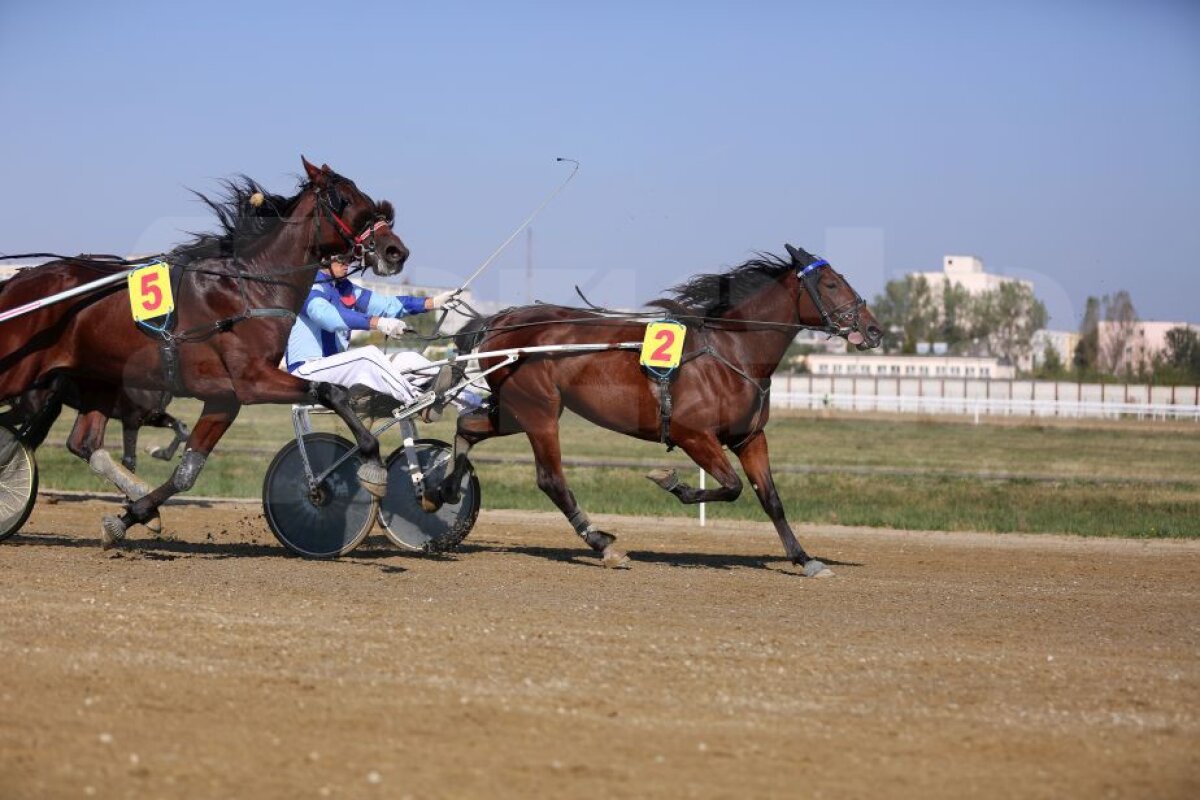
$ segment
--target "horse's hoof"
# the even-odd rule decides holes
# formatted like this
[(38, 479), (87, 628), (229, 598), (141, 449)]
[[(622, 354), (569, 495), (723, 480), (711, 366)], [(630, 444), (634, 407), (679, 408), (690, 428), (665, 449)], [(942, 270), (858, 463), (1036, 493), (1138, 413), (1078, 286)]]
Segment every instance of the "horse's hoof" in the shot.
[(145, 450), (151, 457), (159, 460), (166, 461), (171, 460), (171, 457), (164, 448), (157, 446), (149, 447)]
[(102, 520), (101, 543), (102, 550), (106, 551), (111, 549), (117, 545), (125, 537), (126, 531), (126, 526), (119, 518), (112, 516), (104, 516)]
[(612, 569), (628, 569), (632, 566), (630, 560), (626, 553), (611, 545), (604, 549), (602, 556), (602, 562), (605, 567)]
[(157, 511), (155, 511), (152, 517), (143, 523), (146, 528), (153, 534), (158, 535), (162, 533), (163, 527), (161, 517)]
[(815, 578), (824, 578), (833, 577), (834, 573), (822, 562), (816, 559), (811, 559), (803, 565), (803, 572), (806, 577)]
[(679, 485), (679, 479), (675, 469), (670, 469), (656, 468), (647, 473), (645, 477), (663, 489), (669, 492)]
[(357, 470), (357, 478), (365, 490), (376, 498), (383, 498), (386, 494), (387, 471), (381, 464), (373, 462), (364, 462)]
[(427, 493), (421, 497), (420, 505), (423, 511), (430, 514), (434, 513), (442, 507), (442, 503), (431, 497)]

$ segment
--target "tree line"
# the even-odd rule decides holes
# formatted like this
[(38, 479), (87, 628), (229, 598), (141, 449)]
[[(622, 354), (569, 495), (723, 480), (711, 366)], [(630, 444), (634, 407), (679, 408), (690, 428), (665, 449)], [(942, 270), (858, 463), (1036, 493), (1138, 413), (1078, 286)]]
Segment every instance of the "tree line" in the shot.
[(944, 342), (950, 355), (995, 357), (1006, 363), (1015, 364), (1032, 354), (1034, 333), (1045, 327), (1048, 317), (1044, 304), (1036, 298), (1028, 285), (1016, 282), (1006, 282), (991, 290), (973, 296), (962, 286), (947, 281), (936, 291), (923, 275), (909, 275), (905, 279), (888, 281), (883, 294), (877, 296), (871, 307), (885, 331), (884, 352), (916, 353), (919, 342)]
[[(1013, 366), (1034, 355), (1034, 334), (1046, 326), (1048, 311), (1028, 285), (1010, 280), (993, 289), (973, 296), (963, 287), (948, 281), (935, 288), (922, 275), (910, 275), (901, 280), (889, 281), (870, 306), (886, 332), (883, 345), (884, 353), (916, 354), (919, 342), (943, 342), (949, 355), (993, 357)], [(1065, 359), (1049, 344), (1040, 354), (1035, 376), (1049, 378), (1102, 379), (1120, 373), (1122, 377), (1168, 383), (1200, 382), (1200, 334), (1186, 326), (1175, 327), (1166, 334), (1167, 346), (1144, 362), (1129, 364), (1123, 357), (1137, 329), (1138, 316), (1128, 291), (1121, 291), (1101, 297), (1088, 297), (1080, 329), (1080, 341), (1074, 353)], [(1107, 323), (1103, 340), (1100, 334), (1102, 320)]]

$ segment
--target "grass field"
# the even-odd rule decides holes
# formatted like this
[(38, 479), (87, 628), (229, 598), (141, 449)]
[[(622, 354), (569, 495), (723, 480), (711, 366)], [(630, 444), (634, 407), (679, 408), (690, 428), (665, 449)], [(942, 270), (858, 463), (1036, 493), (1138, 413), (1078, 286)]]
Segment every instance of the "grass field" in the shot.
[[(774, 417), (768, 427), (777, 484), (792, 521), (934, 530), (971, 530), (1005, 532), (1065, 532), (1086, 535), (1136, 537), (1200, 537), (1200, 426), (1186, 423), (1106, 423), (994, 421), (974, 426), (969, 419), (901, 417), (831, 416), (815, 414)], [(673, 466), (694, 485), (699, 472), (683, 454), (614, 434), (567, 415), (563, 420), (562, 447), (566, 459), (621, 466), (570, 466), (566, 473), (582, 506), (595, 513), (696, 516), (696, 508), (683, 506), (642, 477), (650, 466)], [(247, 407), (208, 464), (193, 494), (257, 498), (270, 456), (292, 435), (286, 407)], [(475, 452), (486, 508), (553, 509), (534, 483), (532, 459), (523, 435), (485, 442)], [(61, 420), (38, 455), (43, 488), (110, 490), (61, 447), (70, 420)], [(765, 519), (749, 487), (735, 504), (709, 504), (708, 515), (720, 519)], [(154, 483), (167, 479), (170, 467), (143, 454), (138, 469)], [(452, 437), (452, 420), (422, 427), (422, 435), (445, 439)], [(173, 404), (172, 412), (194, 421), (199, 405), (188, 400)], [(316, 417), (318, 429), (339, 431), (340, 423), (332, 417)], [(166, 432), (146, 430), (142, 444), (166, 442)], [(119, 447), (119, 427), (111, 425), (109, 445)], [(399, 445), (394, 433), (384, 437), (385, 450)]]

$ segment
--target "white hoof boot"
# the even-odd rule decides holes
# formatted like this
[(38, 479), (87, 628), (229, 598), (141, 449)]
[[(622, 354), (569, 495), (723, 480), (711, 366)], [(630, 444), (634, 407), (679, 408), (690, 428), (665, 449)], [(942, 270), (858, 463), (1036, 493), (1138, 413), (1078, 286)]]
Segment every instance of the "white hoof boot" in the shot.
[(126, 526), (118, 517), (105, 515), (102, 519), (101, 544), (102, 550), (107, 551), (118, 545), (124, 538), (126, 534)]
[(384, 497), (386, 493), (387, 473), (383, 466), (374, 462), (364, 462), (357, 470), (357, 478), (365, 490), (372, 495), (378, 498)]
[(833, 577), (834, 573), (822, 562), (816, 559), (811, 559), (803, 566), (803, 572), (806, 577), (815, 578), (824, 578)]

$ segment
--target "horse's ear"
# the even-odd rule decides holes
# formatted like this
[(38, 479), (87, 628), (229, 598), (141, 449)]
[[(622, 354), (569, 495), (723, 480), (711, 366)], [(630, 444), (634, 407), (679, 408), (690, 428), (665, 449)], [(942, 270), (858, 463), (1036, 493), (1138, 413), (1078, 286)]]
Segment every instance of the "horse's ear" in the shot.
[[(317, 184), (323, 184), (324, 175), (321, 169), (308, 162), (306, 158), (302, 154), (302, 163), (310, 181)], [(328, 172), (328, 166), (324, 169)]]
[(793, 260), (800, 266), (804, 266), (816, 260), (813, 256), (801, 248), (794, 247), (790, 244), (785, 244), (785, 247)]

